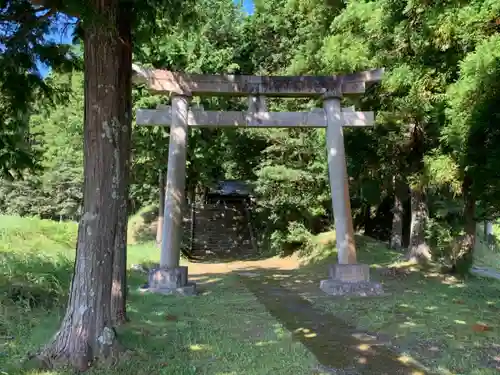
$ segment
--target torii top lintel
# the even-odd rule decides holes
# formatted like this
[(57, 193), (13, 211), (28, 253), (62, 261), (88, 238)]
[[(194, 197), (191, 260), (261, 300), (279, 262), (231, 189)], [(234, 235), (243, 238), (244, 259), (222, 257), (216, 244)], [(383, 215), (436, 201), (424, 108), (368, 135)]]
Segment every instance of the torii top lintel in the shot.
[(212, 75), (190, 74), (158, 69), (146, 69), (133, 64), (134, 82), (147, 84), (150, 90), (159, 94), (168, 93), (191, 96), (192, 95), (238, 96), (259, 95), (282, 97), (311, 97), (320, 96), (329, 92), (341, 95), (358, 94), (364, 93), (366, 84), (382, 80), (384, 69), (378, 69), (343, 75), (325, 76), (263, 76), (241, 75)]

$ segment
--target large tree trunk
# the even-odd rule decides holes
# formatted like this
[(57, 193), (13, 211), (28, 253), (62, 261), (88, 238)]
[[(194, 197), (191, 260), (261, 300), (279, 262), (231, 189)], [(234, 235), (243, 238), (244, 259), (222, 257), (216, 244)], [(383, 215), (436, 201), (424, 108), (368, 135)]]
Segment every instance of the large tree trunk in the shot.
[(404, 211), (404, 203), (407, 199), (408, 191), (407, 187), (399, 178), (395, 178), (394, 187), (394, 199), (392, 227), (391, 233), (390, 244), (390, 248), (398, 251), (402, 250), (403, 244), (403, 233)]
[(121, 129), (117, 136), (121, 156), (118, 161), (119, 165), (117, 172), (119, 174), (117, 188), (117, 199), (119, 203), (119, 210), (115, 237), (113, 269), (113, 279), (111, 299), (111, 317), (115, 325), (121, 325), (127, 321), (126, 309), (127, 287), (127, 238), (128, 216), (128, 198), (131, 138), (132, 116), (132, 41), (131, 28), (132, 6), (125, 1), (121, 1), (118, 17), (118, 29), (120, 45), (120, 63), (118, 67), (119, 81), (118, 91), (119, 101), (119, 121)]
[(464, 210), (463, 214), (464, 222), (464, 228), (465, 234), (458, 238), (453, 250), (453, 260), (452, 273), (465, 274), (469, 272), (473, 262), (473, 254), (476, 238), (476, 228), (477, 226), (475, 218), (475, 210), (476, 202), (471, 190), (472, 186), (472, 180), (467, 176), (466, 176), (462, 185), (462, 191), (464, 199)]
[(86, 370), (95, 360), (114, 358), (118, 347), (114, 329), (112, 325), (111, 305), (112, 273), (116, 239), (120, 225), (120, 216), (123, 212), (121, 194), (121, 179), (125, 176), (122, 159), (128, 160), (127, 149), (120, 143), (126, 140), (120, 120), (123, 116), (123, 109), (120, 104), (122, 94), (120, 81), (122, 78), (119, 67), (121, 63), (120, 43), (116, 29), (119, 5), (119, 0), (92, 0), (87, 3), (92, 9), (96, 19), (86, 20), (84, 32), (85, 92), (84, 137), (84, 184), (83, 213), (79, 225), (75, 264), (67, 310), (58, 332), (51, 343), (45, 349), (41, 356), (49, 366), (69, 365), (79, 370)]
[(159, 205), (157, 225), (156, 244), (161, 247), (162, 238), (162, 234), (164, 218), (165, 193), (166, 183), (164, 174), (161, 169), (159, 172)]
[(410, 199), (411, 197), (411, 214), (410, 237), (408, 251), (408, 258), (419, 263), (424, 263), (430, 260), (431, 258), (430, 250), (426, 242), (425, 233), (426, 224), (428, 216), (428, 211), (426, 199), (424, 191), (419, 187), (411, 188)]

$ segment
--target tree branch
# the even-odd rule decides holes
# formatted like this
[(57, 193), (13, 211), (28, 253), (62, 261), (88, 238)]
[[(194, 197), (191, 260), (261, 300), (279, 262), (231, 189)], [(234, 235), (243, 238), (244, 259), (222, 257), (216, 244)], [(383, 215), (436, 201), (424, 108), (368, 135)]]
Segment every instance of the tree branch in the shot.
[(75, 13), (74, 11), (69, 11), (67, 7), (65, 7), (62, 0), (30, 0), (33, 5), (42, 7), (52, 9), (53, 13), (58, 12), (64, 13), (70, 16), (74, 17), (79, 18), (80, 15)]

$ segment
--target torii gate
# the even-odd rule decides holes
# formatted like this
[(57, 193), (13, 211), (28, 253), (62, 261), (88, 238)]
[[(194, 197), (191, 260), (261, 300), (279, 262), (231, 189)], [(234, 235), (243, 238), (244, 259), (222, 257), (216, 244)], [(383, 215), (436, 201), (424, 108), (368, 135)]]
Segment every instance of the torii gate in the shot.
[[(374, 124), (374, 112), (357, 112), (340, 106), (342, 95), (364, 94), (366, 83), (381, 81), (383, 69), (374, 70), (339, 76), (259, 76), (237, 75), (205, 75), (180, 73), (156, 69), (146, 69), (133, 65), (135, 82), (147, 84), (152, 92), (160, 94), (171, 93), (171, 105), (155, 109), (139, 109), (136, 114), (137, 125), (159, 125), (171, 127), (170, 134), (162, 243), (161, 248), (160, 269), (150, 276), (150, 289), (162, 292), (194, 292), (194, 286), (187, 282), (187, 267), (179, 267), (182, 224), (182, 207), (185, 192), (187, 130), (189, 126), (198, 127), (314, 127), (327, 129), (326, 136), (329, 176), (336, 233), (336, 245), (338, 252), (338, 265), (333, 266), (330, 272), (331, 278), (343, 282), (369, 282), (369, 267), (357, 263), (350, 203), (342, 126), (369, 126)], [(189, 99), (194, 95), (249, 96), (249, 111), (206, 111), (200, 108), (189, 109)], [(323, 97), (323, 109), (315, 109), (309, 112), (267, 112), (265, 96), (274, 97)], [(332, 294), (340, 293), (325, 290), (322, 283), (322, 289)]]

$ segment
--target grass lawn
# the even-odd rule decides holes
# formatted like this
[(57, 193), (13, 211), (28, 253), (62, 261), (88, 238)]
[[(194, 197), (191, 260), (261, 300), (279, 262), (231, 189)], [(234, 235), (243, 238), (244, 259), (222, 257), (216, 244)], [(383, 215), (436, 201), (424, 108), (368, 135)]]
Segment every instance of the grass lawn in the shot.
[(360, 236), (357, 241), (359, 252), (359, 262), (372, 265), (372, 278), (383, 283), (385, 290), (392, 294), (386, 297), (366, 298), (331, 298), (317, 291), (317, 286), (320, 279), (325, 278), (325, 263), (331, 262), (331, 258), (325, 259), (325, 255), (334, 255), (334, 234), (323, 234), (317, 237), (304, 266), (293, 272), (292, 282), (282, 282), (287, 286), (313, 301), (315, 305), (340, 317), (361, 329), (373, 332), (379, 332), (390, 337), (394, 346), (414, 357), (427, 366), (445, 373), (476, 375), (498, 374), (500, 370), (500, 281), (472, 277), (465, 282), (430, 271), (413, 270), (402, 264), (398, 265), (400, 272), (395, 274), (379, 271), (395, 261), (399, 254), (392, 253), (375, 241)]
[[(154, 374), (211, 374), (215, 375), (244, 374), (311, 374), (318, 363), (302, 344), (293, 340), (291, 333), (285, 330), (243, 286), (236, 275), (200, 275), (197, 281), (202, 291), (200, 296), (183, 298), (136, 293), (138, 286), (145, 281), (144, 276), (130, 272), (131, 291), (128, 306), (131, 322), (119, 332), (122, 344), (132, 350), (127, 359), (112, 369), (92, 369), (89, 374), (149, 375)], [(56, 330), (64, 312), (72, 263), (76, 225), (47, 222), (31, 219), (0, 217), (0, 312), (0, 375), (22, 374), (19, 365), (28, 352), (34, 351), (49, 340)], [(152, 246), (130, 246), (129, 251), (129, 263), (154, 262), (158, 260), (158, 251)], [(7, 297), (16, 287), (22, 289), (23, 301), (13, 305)], [(39, 306), (30, 308), (30, 298)], [(56, 375), (70, 372), (41, 372)], [(40, 374), (36, 370), (24, 374)]]
[[(389, 296), (370, 298), (332, 298), (319, 291), (318, 283), (327, 276), (326, 265), (335, 262), (334, 235), (326, 233), (316, 237), (308, 249), (295, 258), (216, 264), (190, 264), (190, 271), (203, 293), (196, 297), (179, 297), (141, 294), (136, 290), (146, 277), (130, 270), (129, 324), (119, 331), (122, 343), (132, 351), (113, 369), (93, 369), (88, 374), (210, 374), (214, 375), (245, 374), (320, 374), (317, 360), (300, 341), (269, 313), (233, 270), (255, 271), (264, 277), (273, 278), (282, 286), (311, 302), (315, 308), (336, 315), (359, 330), (378, 333), (396, 349), (443, 374), (487, 375), (500, 373), (500, 282), (489, 279), (471, 278), (464, 282), (434, 272), (414, 269), (395, 263), (399, 272), (387, 274), (381, 271), (394, 262), (399, 254), (388, 251), (383, 245), (364, 237), (357, 237), (359, 261), (372, 265), (372, 278), (382, 282)], [(28, 352), (34, 351), (49, 340), (58, 327), (65, 307), (74, 251), (76, 225), (0, 216), (0, 375), (22, 374), (18, 365)], [(153, 245), (129, 246), (129, 263), (157, 262), (159, 253)], [(71, 372), (48, 372), (44, 374), (63, 375)], [(15, 305), (8, 296), (22, 299)], [(23, 374), (40, 374), (34, 371)]]

